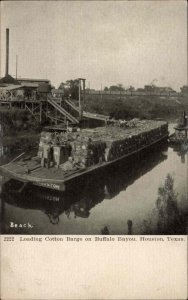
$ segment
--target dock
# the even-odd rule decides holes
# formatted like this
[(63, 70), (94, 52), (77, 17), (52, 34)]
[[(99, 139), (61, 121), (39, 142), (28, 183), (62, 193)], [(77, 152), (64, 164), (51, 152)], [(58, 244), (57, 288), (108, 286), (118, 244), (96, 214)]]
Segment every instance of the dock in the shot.
[[(37, 121), (41, 123), (46, 120), (49, 119), (51, 124), (67, 124), (67, 122), (71, 125), (79, 124), (85, 120), (92, 120), (101, 122), (101, 126), (111, 121), (109, 117), (105, 115), (88, 112), (83, 110), (83, 101), (77, 104), (78, 100), (73, 101), (70, 99), (62, 97), (53, 97), (51, 93), (42, 93), (38, 92), (39, 86), (31, 84), (26, 86), (25, 83), (17, 85), (18, 84), (6, 84), (0, 85), (0, 107), (5, 107), (11, 109), (24, 109), (28, 111), (33, 117)], [(30, 90), (31, 94), (28, 96), (24, 96), (26, 90)], [(40, 97), (38, 97), (38, 93), (40, 93)]]

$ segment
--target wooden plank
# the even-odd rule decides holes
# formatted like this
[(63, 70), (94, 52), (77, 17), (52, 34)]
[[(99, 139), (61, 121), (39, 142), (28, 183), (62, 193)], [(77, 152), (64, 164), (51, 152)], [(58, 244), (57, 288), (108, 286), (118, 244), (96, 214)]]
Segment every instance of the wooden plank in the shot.
[(25, 154), (25, 152), (22, 153), (15, 158), (11, 161), (8, 163), (11, 164), (12, 163)]

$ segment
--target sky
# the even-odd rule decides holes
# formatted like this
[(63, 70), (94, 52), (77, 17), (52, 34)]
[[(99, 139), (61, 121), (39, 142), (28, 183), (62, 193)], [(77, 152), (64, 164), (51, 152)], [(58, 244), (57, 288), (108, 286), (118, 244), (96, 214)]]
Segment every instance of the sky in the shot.
[(5, 75), (5, 34), (6, 28), (10, 28), (10, 53), (9, 74), (15, 76), (16, 72), (16, 55), (18, 55), (18, 77), (31, 78), (48, 78), (57, 88), (60, 83), (70, 79), (75, 79), (79, 77), (86, 78), (86, 87), (97, 89), (116, 84), (122, 84), (126, 87), (133, 86), (137, 88), (153, 82), (159, 86), (170, 86), (177, 90), (183, 85), (187, 83), (187, 12), (186, 1), (178, 1), (1, 1), (1, 76)]

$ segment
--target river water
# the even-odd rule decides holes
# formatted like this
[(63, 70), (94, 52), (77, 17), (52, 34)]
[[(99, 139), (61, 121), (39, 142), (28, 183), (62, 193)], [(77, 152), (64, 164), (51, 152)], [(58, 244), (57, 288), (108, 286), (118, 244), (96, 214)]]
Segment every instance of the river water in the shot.
[[(110, 234), (186, 234), (188, 226), (188, 154), (179, 148), (174, 149), (166, 145), (161, 145), (139, 158), (135, 158), (132, 162), (123, 162), (95, 175), (89, 176), (85, 179), (72, 186), (65, 192), (61, 193), (32, 187), (28, 187), (20, 193), (16, 192), (20, 186), (17, 182), (10, 181), (4, 182), (1, 179), (1, 233), (12, 234)], [(18, 154), (12, 150), (14, 149), (4, 148), (1, 145), (0, 150), (1, 164), (5, 163)]]

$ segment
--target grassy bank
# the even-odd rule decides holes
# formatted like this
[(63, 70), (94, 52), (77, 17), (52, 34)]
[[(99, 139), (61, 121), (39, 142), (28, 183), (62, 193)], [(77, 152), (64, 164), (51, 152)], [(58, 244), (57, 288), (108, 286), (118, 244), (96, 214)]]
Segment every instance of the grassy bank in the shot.
[(85, 110), (95, 113), (100, 113), (108, 115), (116, 119), (147, 118), (145, 119), (162, 118), (170, 121), (177, 119), (181, 115), (183, 110), (188, 111), (188, 98), (182, 97), (174, 97), (174, 98), (154, 96), (129, 96), (123, 97), (111, 95), (103, 95), (102, 97), (99, 95), (86, 95), (86, 106)]
[(0, 144), (4, 146), (4, 147), (8, 147), (10, 151), (19, 150), (28, 151), (26, 150), (31, 150), (38, 147), (39, 138), (41, 127), (32, 116), (28, 111), (20, 109), (5, 109), (1, 107), (0, 110), (0, 122), (1, 126), (0, 139)]
[(33, 117), (28, 111), (21, 109), (14, 109), (16, 108), (9, 109), (0, 107), (0, 123), (2, 127), (3, 136), (18, 134), (19, 133), (25, 131), (25, 133), (35, 133), (39, 131), (40, 131), (40, 125)]
[(12, 135), (4, 136), (2, 139), (2, 143), (4, 147), (15, 148), (13, 149), (28, 151), (26, 150), (30, 150), (38, 148), (39, 139), (40, 135), (39, 133), (31, 133), (19, 132), (19, 133)]

